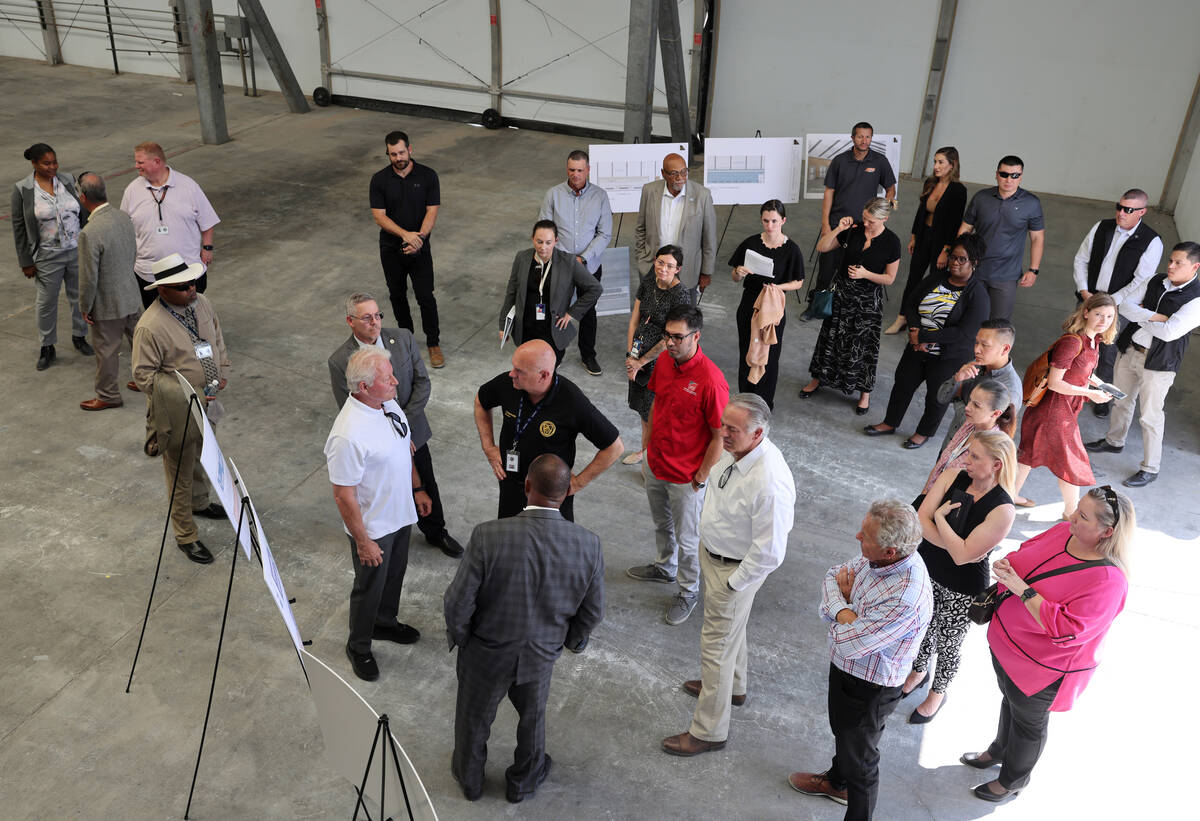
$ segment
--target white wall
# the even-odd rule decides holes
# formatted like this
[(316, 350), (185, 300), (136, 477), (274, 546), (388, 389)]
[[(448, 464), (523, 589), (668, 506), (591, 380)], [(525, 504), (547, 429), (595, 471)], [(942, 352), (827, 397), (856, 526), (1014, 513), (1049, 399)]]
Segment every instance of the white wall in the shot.
[(1195, 148), (1175, 212), (1175, 222), (1181, 241), (1193, 241), (1200, 242), (1200, 140)]

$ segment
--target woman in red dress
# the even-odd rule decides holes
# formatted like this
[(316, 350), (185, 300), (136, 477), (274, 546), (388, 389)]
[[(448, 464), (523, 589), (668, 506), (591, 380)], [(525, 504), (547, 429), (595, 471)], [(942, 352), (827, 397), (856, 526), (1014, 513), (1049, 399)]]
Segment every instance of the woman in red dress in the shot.
[[(1107, 294), (1099, 291), (1082, 303), (1063, 325), (1065, 333), (1055, 344), (1051, 352), (1047, 390), (1039, 404), (1026, 410), (1022, 419), (1018, 459), (1017, 494), (1034, 467), (1045, 466), (1057, 477), (1064, 504), (1064, 519), (1074, 513), (1078, 500), (1080, 487), (1095, 484), (1087, 453), (1083, 446), (1077, 419), (1086, 398), (1096, 402), (1108, 402), (1112, 396), (1091, 386), (1101, 384), (1092, 374), (1098, 362), (1100, 342), (1112, 344), (1117, 332), (1115, 301)], [(1035, 503), (1019, 496), (1015, 501), (1020, 507), (1032, 507)]]

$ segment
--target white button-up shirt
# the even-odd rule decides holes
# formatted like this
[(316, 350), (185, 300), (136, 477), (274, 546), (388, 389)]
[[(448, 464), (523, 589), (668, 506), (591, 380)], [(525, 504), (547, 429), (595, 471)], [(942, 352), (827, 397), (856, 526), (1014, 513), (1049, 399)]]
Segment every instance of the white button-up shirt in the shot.
[[(1118, 306), (1138, 287), (1154, 275), (1163, 252), (1163, 244), (1161, 238), (1157, 237), (1150, 242), (1136, 266), (1132, 280), (1126, 287), (1111, 295)], [(1096, 291), (1108, 292), (1114, 265), (1120, 249), (1141, 224), (1140, 220), (1133, 228), (1126, 230), (1117, 226), (1106, 254), (1097, 275)], [(1098, 222), (1091, 229), (1080, 246), (1074, 258), (1073, 273), (1076, 291), (1088, 290), (1088, 270), (1095, 235), (1100, 223)]]
[[(687, 189), (686, 182), (679, 195), (672, 197), (667, 186), (664, 186), (659, 219), (659, 232), (660, 240), (663, 245), (672, 244), (679, 244), (679, 235), (683, 212), (687, 199)], [(652, 254), (658, 249), (651, 249)]]

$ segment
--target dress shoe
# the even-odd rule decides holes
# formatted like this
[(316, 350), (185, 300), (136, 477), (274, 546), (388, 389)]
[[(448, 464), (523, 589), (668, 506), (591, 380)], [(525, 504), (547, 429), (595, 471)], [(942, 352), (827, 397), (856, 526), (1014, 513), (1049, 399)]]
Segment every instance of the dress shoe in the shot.
[(1158, 477), (1158, 473), (1150, 473), (1144, 470), (1138, 470), (1135, 474), (1131, 475), (1128, 479), (1124, 480), (1122, 484), (1127, 487), (1143, 487), (1155, 481)]
[(976, 797), (982, 800), (993, 803), (1001, 803), (1019, 794), (1019, 790), (1007, 790), (1000, 794), (994, 793), (988, 786), (990, 782), (975, 786), (971, 791)]
[(878, 428), (876, 425), (869, 425), (864, 427), (863, 431), (868, 436), (873, 437), (893, 435), (897, 432), (895, 428), (883, 429)]
[(420, 638), (420, 634), (418, 630), (406, 624), (397, 622), (391, 625), (374, 625), (372, 633), (372, 639), (389, 641), (399, 644), (408, 645), (416, 643)]
[[(700, 680), (686, 680), (682, 686), (683, 690), (694, 697), (698, 698), (702, 688), (702, 684)], [(747, 698), (746, 694), (732, 694), (730, 703), (734, 706), (741, 706), (745, 704)]]
[(117, 408), (122, 406), (124, 402), (107, 402), (98, 398), (82, 401), (80, 404), (81, 409), (88, 411), (98, 411), (111, 408)]
[(473, 802), (479, 800), (482, 796), (483, 791), (482, 786), (471, 788), (469, 788), (460, 782), (458, 782), (465, 799)]
[(932, 721), (940, 711), (947, 701), (947, 698), (944, 694), (941, 702), (933, 714), (928, 716), (921, 713), (918, 709), (914, 709), (908, 718), (907, 723), (917, 725), (926, 724)]
[(984, 770), (994, 766), (998, 766), (1001, 762), (990, 757), (986, 760), (981, 760), (981, 756), (989, 754), (985, 751), (980, 753), (970, 752), (964, 753), (960, 758), (960, 763), (976, 769)]
[(430, 364), (431, 367), (436, 369), (444, 367), (445, 361), (444, 355), (440, 347), (441, 346), (430, 346), (428, 349)]
[(1108, 443), (1107, 439), (1103, 438), (1092, 442), (1088, 442), (1084, 444), (1085, 449), (1090, 452), (1119, 453), (1123, 452), (1123, 446), (1115, 446)]
[(599, 376), (603, 373), (602, 369), (595, 356), (594, 356), (580, 360), (588, 374), (595, 376)]
[(211, 553), (201, 541), (197, 540), (193, 542), (178, 544), (179, 549), (184, 552), (191, 561), (201, 564), (210, 564), (215, 560)]
[(81, 336), (73, 336), (72, 339), (73, 345), (78, 352), (85, 356), (95, 356), (95, 351), (88, 343), (85, 337)]
[(854, 411), (855, 415), (862, 416), (866, 415), (870, 410), (870, 406), (869, 401), (866, 406), (862, 406), (856, 405)]
[(929, 441), (928, 437), (920, 442), (916, 442), (910, 437), (903, 442), (901, 446), (905, 449), (912, 450), (920, 448)]
[(907, 690), (902, 689), (902, 699), (910, 695), (914, 692), (922, 687), (928, 680), (930, 675), (929, 671), (926, 671), (922, 677), (911, 689)]
[(672, 584), (676, 582), (676, 577), (665, 572), (655, 564), (633, 567), (626, 569), (626, 575), (631, 578), (642, 581), (650, 581), (668, 584)]
[(843, 806), (848, 806), (848, 789), (835, 789), (830, 782), (827, 773), (818, 773), (796, 772), (788, 775), (788, 783), (793, 789), (806, 795), (823, 796)]
[(36, 364), (36, 370), (41, 371), (47, 369), (56, 358), (55, 353), (54, 346), (42, 346)]
[(814, 394), (819, 390), (819, 386), (810, 391), (802, 389), (799, 392), (799, 398), (803, 400), (811, 399)]
[(364, 654), (353, 651), (348, 643), (345, 650), (347, 656), (351, 663), (353, 671), (360, 679), (368, 681), (376, 681), (379, 677), (378, 665), (370, 652)]
[(1104, 402), (1102, 403), (1093, 403), (1092, 408), (1094, 415), (1099, 418), (1105, 418), (1109, 417), (1111, 408), (1111, 402)]
[(141, 390), (134, 381), (131, 380), (126, 383), (126, 388), (134, 392), (141, 392)]
[(464, 552), (463, 546), (447, 532), (443, 531), (441, 534), (434, 537), (425, 537), (426, 542), (432, 546), (439, 548), (446, 555), (453, 558), (457, 558), (462, 556)]
[(226, 511), (219, 503), (213, 502), (203, 509), (193, 510), (193, 515), (216, 520), (222, 520), (228, 518)]
[(690, 757), (703, 753), (723, 749), (726, 745), (726, 741), (715, 742), (698, 739), (689, 732), (680, 734), (663, 739), (661, 744), (663, 751), (669, 754), (684, 757)]
[(537, 789), (546, 779), (552, 767), (552, 759), (548, 754), (544, 754), (544, 762), (542, 770), (538, 777), (534, 788), (524, 793), (519, 792), (513, 785), (509, 784), (506, 787), (506, 799), (511, 803), (519, 803), (535, 794)]

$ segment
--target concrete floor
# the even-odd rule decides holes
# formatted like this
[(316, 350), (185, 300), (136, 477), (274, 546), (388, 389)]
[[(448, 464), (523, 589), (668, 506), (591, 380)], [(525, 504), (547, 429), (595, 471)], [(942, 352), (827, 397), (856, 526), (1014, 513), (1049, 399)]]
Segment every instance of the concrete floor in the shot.
[[(386, 297), (365, 196), (369, 174), (383, 166), (382, 135), (395, 127), (411, 133), (416, 156), (440, 172), (444, 201), (434, 245), (447, 367), (433, 373), (432, 448), (452, 532), (464, 541), (474, 524), (494, 516), (496, 494), (470, 418), (475, 387), (508, 366), (494, 344), (495, 313), (513, 253), (524, 247), (544, 189), (561, 180), (565, 154), (583, 140), (333, 108), (289, 116), (279, 96), (226, 98), (232, 143), (200, 147), (193, 90), (170, 80), (1, 59), (0, 85), (9, 113), (0, 124), (0, 179), (17, 181), (30, 171), (21, 150), (36, 140), (53, 144), (65, 171), (101, 170), (116, 201), (132, 175), (131, 146), (155, 138), (203, 186), (221, 217), (209, 295), (218, 310), (234, 366), (219, 440), (249, 483), (311, 651), (350, 677), (343, 651), (351, 568), (320, 452), (334, 413), (324, 359), (346, 336), (340, 300), (358, 288)], [(727, 750), (688, 761), (661, 754), (659, 739), (685, 729), (694, 703), (678, 685), (697, 674), (700, 615), (673, 629), (660, 619), (669, 591), (627, 579), (623, 569), (651, 557), (651, 524), (636, 470), (617, 465), (586, 490), (577, 504), (577, 521), (602, 535), (607, 561), (608, 611), (586, 654), (559, 662), (551, 695), (547, 734), (555, 772), (536, 797), (515, 808), (504, 801), (502, 775), (513, 743), (514, 713), (504, 706), (496, 723), (484, 799), (466, 803), (449, 774), (455, 683), (441, 620), (441, 595), (457, 564), (416, 539), (400, 615), (425, 633), (417, 646), (377, 646), (382, 678), (358, 689), (391, 723), (443, 817), (839, 819), (835, 804), (791, 792), (784, 779), (791, 769), (824, 769), (833, 750), (825, 711), (826, 635), (814, 609), (824, 569), (858, 552), (853, 536), (870, 499), (915, 495), (936, 455), (861, 436), (862, 423), (880, 419), (902, 340), (885, 336), (874, 412), (864, 420), (834, 394), (797, 402), (818, 326), (794, 320), (787, 330), (773, 437), (790, 460), (800, 493), (788, 559), (758, 594), (751, 626), (751, 699), (735, 712)], [(6, 475), (0, 512), (0, 585), (5, 623), (0, 648), (0, 813), (6, 818), (174, 818), (183, 815), (216, 647), (233, 536), (226, 526), (205, 521), (201, 533), (219, 557), (209, 568), (191, 564), (169, 544), (132, 692), (123, 693), (149, 591), (166, 503), (160, 464), (141, 455), (143, 401), (130, 393), (123, 409), (84, 415), (76, 403), (91, 396), (93, 364), (60, 343), (58, 364), (37, 374), (32, 292), (7, 240), (0, 242), (0, 389), (5, 397), (0, 448)], [(1105, 662), (1074, 711), (1054, 718), (1047, 751), (1028, 790), (997, 817), (1163, 817), (1179, 815), (1185, 754), (1172, 692), (1147, 690), (1160, 665), (1182, 679), (1177, 648), (1196, 646), (1198, 601), (1190, 572), (1200, 526), (1190, 495), (1200, 474), (1197, 381), (1200, 353), (1192, 352), (1170, 397), (1162, 479), (1132, 492), (1141, 524), (1129, 604), (1110, 635)], [(282, 624), (254, 569), (238, 569), (193, 818), (347, 817), (353, 807), (353, 789), (325, 765), (312, 702)], [(884, 733), (880, 819), (974, 819), (994, 811), (966, 793), (981, 778), (956, 759), (990, 741), (999, 702), (982, 631), (973, 631), (944, 715), (923, 729), (907, 725), (908, 700)], [(1091, 222), (1111, 214), (1111, 204), (1045, 196), (1048, 246), (1038, 286), (1019, 293), (1017, 362), (1022, 366), (1042, 350), (1071, 306), (1070, 259)], [(620, 428), (628, 447), (638, 441), (637, 416), (626, 408), (620, 364), (626, 317), (600, 322), (601, 379), (585, 375), (572, 348), (562, 368)], [(705, 301), (704, 350), (729, 374), (735, 373), (734, 288), (723, 266)], [(1053, 476), (1039, 469), (1027, 491), (1045, 505), (1018, 515), (1011, 544), (1048, 526), (1061, 512)], [(1142, 447), (1135, 430), (1125, 454), (1097, 459), (1100, 481), (1118, 481), (1136, 469)], [(736, 208), (718, 254), (722, 263), (744, 235), (757, 231), (757, 208)], [(808, 251), (817, 230), (816, 202), (796, 205), (787, 230)], [(905, 236), (920, 184), (906, 181), (894, 229)], [(1169, 245), (1177, 239), (1169, 217), (1149, 216)], [(1085, 440), (1102, 435), (1104, 425), (1084, 411)], [(633, 216), (625, 216), (618, 244), (632, 244)]]

